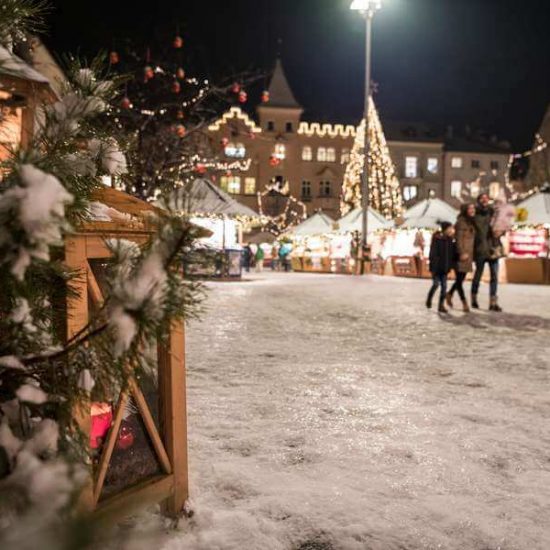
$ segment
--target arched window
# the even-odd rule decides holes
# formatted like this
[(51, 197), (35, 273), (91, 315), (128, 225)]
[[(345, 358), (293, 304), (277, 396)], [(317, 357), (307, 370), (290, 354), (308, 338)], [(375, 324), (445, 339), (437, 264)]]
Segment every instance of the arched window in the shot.
[(310, 146), (304, 146), (302, 150), (302, 160), (305, 161), (312, 161), (313, 159), (313, 154), (312, 147)]
[(275, 147), (273, 156), (278, 159), (283, 161), (286, 157), (286, 146), (283, 144), (276, 144)]
[(326, 162), (327, 158), (327, 151), (325, 147), (319, 147), (317, 151), (317, 161), (322, 162)]
[(328, 149), (327, 147), (326, 158), (327, 162), (336, 162), (336, 152), (335, 148), (331, 147), (329, 147)]

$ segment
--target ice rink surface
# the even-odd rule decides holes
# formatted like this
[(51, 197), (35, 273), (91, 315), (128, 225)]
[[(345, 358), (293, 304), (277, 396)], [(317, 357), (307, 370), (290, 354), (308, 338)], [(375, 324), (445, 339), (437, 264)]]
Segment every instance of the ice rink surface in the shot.
[[(505, 314), (455, 312), (444, 318), (423, 308), (428, 282), (393, 278), (292, 274), (249, 275), (249, 282), (210, 285), (207, 316), (188, 330), (188, 396), (191, 488), (194, 516), (158, 543), (163, 549), (238, 550), (406, 550), (429, 549), (478, 550), (548, 550), (550, 546), (550, 287), (503, 286), (500, 293)], [(488, 288), (483, 288), (482, 305), (486, 308)]]

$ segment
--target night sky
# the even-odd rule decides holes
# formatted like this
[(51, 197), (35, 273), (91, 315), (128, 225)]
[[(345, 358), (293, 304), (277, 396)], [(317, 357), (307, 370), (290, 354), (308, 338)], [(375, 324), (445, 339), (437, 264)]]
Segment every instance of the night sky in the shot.
[[(380, 85), (376, 100), (385, 120), (423, 122), (440, 127), (448, 126), (482, 128), (512, 142), (516, 150), (529, 148), (550, 98), (550, 0), (384, 0), (384, 8), (376, 17), (373, 50), (373, 79)], [(185, 40), (189, 63), (197, 74), (217, 79), (251, 69), (270, 70), (279, 48), (290, 81), (298, 99), (306, 109), (306, 118), (338, 122), (357, 122), (363, 109), (364, 21), (348, 9), (352, 0), (153, 0), (141, 5), (137, 0), (96, 0), (92, 1), (53, 0), (54, 9), (49, 18), (50, 28), (45, 41), (58, 52), (70, 51), (92, 56), (99, 49), (120, 49), (124, 39), (129, 37), (137, 44), (156, 46), (159, 40), (167, 41), (176, 34), (177, 25)]]

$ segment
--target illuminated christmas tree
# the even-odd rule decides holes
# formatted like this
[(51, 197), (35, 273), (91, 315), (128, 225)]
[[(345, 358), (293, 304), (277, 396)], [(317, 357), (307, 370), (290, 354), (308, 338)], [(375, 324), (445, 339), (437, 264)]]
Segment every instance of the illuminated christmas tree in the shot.
[[(389, 220), (398, 217), (402, 211), (402, 199), (400, 187), (378, 113), (371, 97), (369, 104), (369, 134), (371, 147), (369, 157), (369, 205), (381, 213)], [(365, 119), (358, 127), (355, 143), (352, 150), (350, 160), (345, 172), (342, 194), (341, 210), (343, 215), (347, 214), (350, 210), (361, 207), (362, 196), (361, 187), (361, 181), (364, 163)]]

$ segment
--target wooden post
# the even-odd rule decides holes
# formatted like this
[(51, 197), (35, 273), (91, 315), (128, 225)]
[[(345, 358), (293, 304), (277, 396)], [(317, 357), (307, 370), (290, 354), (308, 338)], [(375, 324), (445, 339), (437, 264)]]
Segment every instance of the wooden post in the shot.
[(164, 507), (164, 513), (169, 516), (175, 518), (179, 517), (182, 513), (189, 495), (188, 469), (187, 428), (185, 349), (184, 322), (180, 321), (172, 324), (168, 341), (163, 345), (159, 345), (158, 359), (159, 365), (159, 393), (161, 400), (160, 406), (162, 435), (167, 453), (172, 465), (174, 479), (173, 492), (165, 502)]

